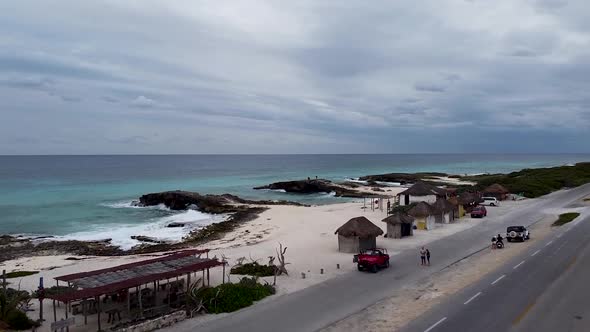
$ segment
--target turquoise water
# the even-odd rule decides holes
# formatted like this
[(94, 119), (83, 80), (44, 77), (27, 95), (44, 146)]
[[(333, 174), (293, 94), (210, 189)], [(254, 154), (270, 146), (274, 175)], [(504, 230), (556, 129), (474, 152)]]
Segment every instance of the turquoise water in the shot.
[(507, 172), (526, 168), (555, 166), (590, 160), (590, 155), (555, 154), (545, 155), (458, 155), (425, 154), (421, 155), (191, 155), (155, 156), (0, 156), (0, 234), (54, 235), (64, 238), (94, 239), (113, 238), (114, 242), (126, 247), (137, 244), (128, 237), (134, 235), (158, 236), (172, 240), (179, 240), (190, 229), (168, 229), (164, 227), (168, 222), (181, 220), (194, 222), (194, 228), (220, 220), (196, 211), (175, 212), (162, 208), (132, 208), (129, 203), (145, 193), (179, 189), (210, 193), (230, 193), (253, 199), (284, 199), (313, 204), (322, 204), (347, 201), (324, 194), (303, 196), (270, 191), (254, 191), (252, 187), (278, 181), (319, 176), (337, 181), (369, 174), (393, 172), (439, 171), (455, 174), (468, 174), (488, 172)]

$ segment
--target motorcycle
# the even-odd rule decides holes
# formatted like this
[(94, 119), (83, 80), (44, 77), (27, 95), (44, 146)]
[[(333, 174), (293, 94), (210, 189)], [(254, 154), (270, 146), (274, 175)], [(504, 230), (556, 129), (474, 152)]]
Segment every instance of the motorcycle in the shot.
[(496, 241), (495, 245), (497, 249), (501, 249), (505, 246), (504, 245), (503, 241)]

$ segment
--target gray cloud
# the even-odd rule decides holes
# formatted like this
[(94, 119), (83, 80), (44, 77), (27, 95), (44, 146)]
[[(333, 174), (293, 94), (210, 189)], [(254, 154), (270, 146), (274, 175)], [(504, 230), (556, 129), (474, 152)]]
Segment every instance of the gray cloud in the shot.
[[(590, 27), (585, 0), (530, 0), (456, 1), (424, 0), (419, 7), (411, 0), (364, 2), (320, 2), (309, 0), (280, 3), (264, 0), (227, 3), (211, 2), (204, 6), (185, 0), (170, 2), (154, 0), (139, 2), (65, 0), (52, 4), (51, 10), (39, 12), (36, 0), (0, 1), (0, 96), (3, 105), (0, 126), (0, 153), (186, 153), (361, 152), (480, 151), (478, 144), (462, 142), (473, 126), (478, 128), (477, 137), (500, 133), (506, 138), (492, 144), (489, 150), (534, 151), (589, 150), (582, 143), (590, 137), (583, 129), (590, 125), (590, 61), (586, 50), (590, 49)], [(22, 132), (14, 128), (28, 128), (31, 141), (22, 141)], [(372, 142), (396, 142), (377, 146)], [(194, 142), (208, 142), (196, 148)]]

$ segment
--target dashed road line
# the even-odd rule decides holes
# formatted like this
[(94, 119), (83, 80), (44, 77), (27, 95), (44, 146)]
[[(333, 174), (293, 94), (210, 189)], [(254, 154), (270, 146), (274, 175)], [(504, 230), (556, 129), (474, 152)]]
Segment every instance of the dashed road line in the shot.
[(464, 305), (466, 305), (476, 298), (482, 294), (482, 292), (479, 292), (473, 296), (465, 302), (464, 301)]
[(443, 322), (448, 318), (446, 317), (444, 317), (437, 322), (424, 331), (424, 332), (428, 332), (432, 330), (437, 326)]
[(548, 246), (553, 243), (553, 240), (552, 240), (548, 242), (545, 246)]
[(497, 279), (490, 284), (493, 285), (495, 284), (504, 278), (506, 275), (503, 275), (501, 276)]
[(530, 256), (534, 256), (538, 254), (541, 250), (540, 249), (536, 251)]
[(525, 263), (524, 259), (523, 261), (520, 262), (520, 263), (513, 267), (513, 269), (516, 269), (521, 265)]

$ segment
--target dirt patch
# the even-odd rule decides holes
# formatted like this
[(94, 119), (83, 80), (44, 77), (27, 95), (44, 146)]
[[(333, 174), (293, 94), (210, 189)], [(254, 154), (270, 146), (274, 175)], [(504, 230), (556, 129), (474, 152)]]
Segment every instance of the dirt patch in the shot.
[(322, 330), (322, 332), (352, 331), (385, 332), (397, 331), (406, 324), (441, 302), (447, 297), (468, 286), (499, 267), (511, 258), (530, 248), (533, 244), (547, 236), (551, 231), (551, 223), (555, 220), (555, 216), (548, 216), (531, 228), (533, 236), (531, 240), (524, 243), (511, 243), (501, 250), (485, 250), (432, 275), (416, 284), (401, 290), (396, 294), (340, 321)]

